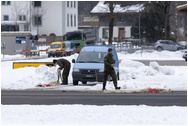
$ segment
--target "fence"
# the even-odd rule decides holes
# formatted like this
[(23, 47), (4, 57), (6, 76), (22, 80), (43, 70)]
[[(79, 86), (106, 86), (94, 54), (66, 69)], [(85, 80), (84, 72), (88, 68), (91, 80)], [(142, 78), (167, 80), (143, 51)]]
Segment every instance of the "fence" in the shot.
[(153, 50), (153, 46), (147, 46), (143, 45), (139, 46), (132, 46), (134, 45), (130, 42), (124, 42), (122, 43), (113, 43), (112, 46), (114, 46), (117, 52), (121, 52), (130, 53), (130, 54), (136, 52), (134, 51), (141, 50), (141, 51), (145, 50), (149, 52), (152, 52)]
[[(25, 55), (26, 57), (39, 56), (40, 56), (41, 51), (42, 52), (46, 52), (46, 55), (48, 50), (15, 50), (15, 52), (18, 52)], [(73, 53), (67, 53), (67, 51), (65, 50), (56, 50), (54, 53), (62, 52), (64, 55), (62, 56), (66, 56), (71, 55), (77, 53), (78, 53), (82, 50), (79, 49), (75, 49), (71, 52)], [(54, 58), (56, 55), (53, 55)]]

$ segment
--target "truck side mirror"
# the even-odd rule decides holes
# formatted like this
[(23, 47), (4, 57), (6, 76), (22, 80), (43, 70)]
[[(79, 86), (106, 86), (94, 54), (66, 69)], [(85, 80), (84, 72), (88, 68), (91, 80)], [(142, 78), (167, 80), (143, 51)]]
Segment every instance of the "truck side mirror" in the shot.
[(72, 59), (72, 63), (75, 63), (75, 59)]

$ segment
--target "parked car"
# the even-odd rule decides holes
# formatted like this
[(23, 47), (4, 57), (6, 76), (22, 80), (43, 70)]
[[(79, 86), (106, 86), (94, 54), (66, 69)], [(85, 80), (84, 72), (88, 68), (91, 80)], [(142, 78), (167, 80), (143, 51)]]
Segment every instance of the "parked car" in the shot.
[(88, 80), (90, 82), (98, 81), (99, 82), (103, 82), (104, 63), (104, 57), (107, 55), (109, 47), (110, 48), (112, 48), (113, 52), (114, 63), (114, 67), (117, 77), (118, 80), (119, 78), (119, 63), (117, 54), (115, 49), (113, 46), (103, 45), (95, 45), (93, 46), (88, 46), (83, 48), (80, 53), (78, 57), (75, 62), (75, 59), (72, 60), (72, 63), (75, 63), (73, 67), (73, 73), (72, 71), (73, 81), (73, 85), (78, 85), (78, 82), (81, 81), (83, 85), (84, 84), (87, 84)]
[(183, 56), (182, 56), (185, 60), (187, 63), (187, 52), (186, 50), (183, 54)]
[(185, 49), (185, 46), (179, 45), (176, 43), (170, 40), (158, 40), (154, 45), (154, 49), (158, 51), (166, 50), (173, 51), (181, 50)]

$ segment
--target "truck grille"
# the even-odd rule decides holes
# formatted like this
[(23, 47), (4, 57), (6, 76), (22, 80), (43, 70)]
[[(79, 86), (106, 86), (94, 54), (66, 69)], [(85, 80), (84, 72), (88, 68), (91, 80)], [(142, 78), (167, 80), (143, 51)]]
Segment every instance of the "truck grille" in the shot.
[[(93, 70), (80, 70), (82, 74), (95, 74), (95, 70), (91, 69)], [(99, 70), (96, 70), (97, 74)]]

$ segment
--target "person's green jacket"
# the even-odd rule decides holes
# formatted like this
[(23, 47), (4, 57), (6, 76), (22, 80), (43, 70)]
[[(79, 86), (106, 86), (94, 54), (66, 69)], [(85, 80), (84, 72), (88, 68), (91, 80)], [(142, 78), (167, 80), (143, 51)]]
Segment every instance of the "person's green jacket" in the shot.
[(104, 57), (104, 61), (105, 71), (115, 70), (114, 69), (114, 68), (110, 65), (114, 63), (113, 55), (109, 53)]
[(57, 64), (61, 67), (57, 68), (62, 70), (65, 66), (70, 64), (71, 63), (67, 60), (63, 59), (59, 59), (58, 61), (57, 59)]

